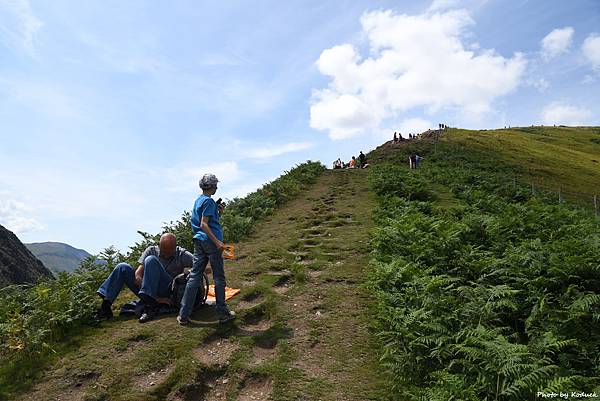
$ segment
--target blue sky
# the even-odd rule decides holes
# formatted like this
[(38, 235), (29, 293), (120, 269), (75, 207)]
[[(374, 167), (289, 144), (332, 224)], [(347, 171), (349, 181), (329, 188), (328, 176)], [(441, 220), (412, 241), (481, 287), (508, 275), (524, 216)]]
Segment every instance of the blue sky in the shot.
[(310, 159), (329, 164), (338, 157), (348, 159), (362, 149), (366, 151), (391, 138), (393, 131), (418, 132), (441, 123), (468, 128), (493, 128), (508, 125), (555, 124), (600, 125), (600, 2), (595, 0), (553, 1), (442, 0), (430, 1), (185, 1), (163, 2), (131, 1), (56, 1), (0, 0), (0, 223), (15, 232), (24, 242), (61, 241), (94, 253), (112, 244), (123, 250), (140, 238), (135, 230), (158, 232), (162, 222), (174, 220), (191, 207), (198, 192), (197, 181), (204, 172), (213, 172), (222, 180), (217, 197), (240, 197), (270, 181), (295, 164)]

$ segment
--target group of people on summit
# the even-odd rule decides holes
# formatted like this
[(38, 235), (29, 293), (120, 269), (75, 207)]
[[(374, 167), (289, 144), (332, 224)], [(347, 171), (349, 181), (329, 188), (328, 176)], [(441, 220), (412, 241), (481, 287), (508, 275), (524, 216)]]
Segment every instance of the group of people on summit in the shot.
[(143, 307), (139, 319), (140, 323), (147, 322), (156, 316), (161, 305), (172, 305), (171, 293), (174, 280), (183, 274), (187, 282), (180, 304), (177, 319), (180, 325), (187, 325), (196, 302), (197, 293), (203, 283), (204, 271), (210, 261), (214, 280), (216, 304), (215, 311), (221, 324), (235, 319), (235, 313), (229, 310), (225, 302), (225, 293), (226, 283), (224, 270), (223, 251), (225, 247), (223, 240), (223, 230), (219, 219), (226, 205), (219, 200), (215, 202), (212, 197), (217, 190), (218, 178), (212, 174), (206, 174), (198, 181), (202, 194), (195, 201), (191, 217), (191, 227), (193, 234), (193, 254), (181, 247), (177, 246), (177, 240), (174, 234), (166, 233), (161, 236), (158, 245), (148, 246), (138, 260), (139, 266), (134, 270), (132, 266), (126, 263), (119, 263), (96, 292), (102, 299), (101, 305), (93, 317), (97, 320), (111, 319), (113, 315), (112, 306), (124, 286), (128, 287), (134, 294), (138, 296)]
[[(401, 142), (406, 140), (402, 135), (400, 132), (394, 132), (393, 141), (394, 144)], [(408, 140), (420, 138), (422, 134), (415, 134), (409, 133), (408, 136)], [(438, 123), (438, 130), (440, 131), (449, 128), (446, 124), (442, 123)]]
[(365, 168), (369, 166), (366, 157), (361, 150), (358, 157), (353, 156), (348, 163), (343, 162), (340, 158), (333, 162), (333, 169), (348, 169), (361, 168)]

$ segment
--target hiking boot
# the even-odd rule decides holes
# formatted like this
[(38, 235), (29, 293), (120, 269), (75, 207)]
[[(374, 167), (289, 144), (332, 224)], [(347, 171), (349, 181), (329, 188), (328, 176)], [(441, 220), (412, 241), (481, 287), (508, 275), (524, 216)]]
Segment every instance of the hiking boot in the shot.
[(111, 309), (108, 309), (100, 308), (92, 315), (92, 319), (95, 321), (109, 320), (113, 318), (113, 314)]
[(218, 319), (219, 319), (219, 323), (223, 324), (233, 320), (237, 317), (236, 316), (235, 312), (227, 310), (228, 311), (217, 313)]
[(150, 307), (146, 306), (139, 320), (140, 323), (145, 323), (153, 319), (157, 314), (157, 309), (153, 307)]
[(177, 323), (178, 321), (179, 325), (184, 326), (188, 325), (190, 323), (189, 319), (184, 317), (178, 316), (177, 317)]
[(96, 321), (107, 320), (111, 319), (113, 317), (112, 308), (112, 304), (109, 300), (103, 299), (103, 301), (100, 307), (94, 314), (91, 318)]

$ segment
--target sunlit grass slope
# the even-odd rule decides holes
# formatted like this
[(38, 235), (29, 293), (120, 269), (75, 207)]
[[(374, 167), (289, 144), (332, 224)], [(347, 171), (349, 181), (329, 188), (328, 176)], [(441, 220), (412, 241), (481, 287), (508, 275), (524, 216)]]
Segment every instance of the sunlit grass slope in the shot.
[(561, 191), (578, 200), (588, 203), (595, 193), (600, 196), (600, 127), (564, 127), (527, 127), (491, 130), (476, 130), (454, 129), (447, 130), (439, 139), (443, 142), (468, 147), (470, 151), (486, 153), (490, 158), (497, 159), (499, 163), (513, 165), (521, 181), (527, 181), (556, 192)]

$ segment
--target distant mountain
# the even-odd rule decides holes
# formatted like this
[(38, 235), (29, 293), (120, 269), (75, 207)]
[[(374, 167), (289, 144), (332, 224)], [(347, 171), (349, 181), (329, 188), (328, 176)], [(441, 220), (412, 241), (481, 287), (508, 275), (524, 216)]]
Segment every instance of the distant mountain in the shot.
[(91, 255), (84, 250), (75, 248), (67, 244), (56, 242), (44, 242), (40, 243), (35, 243), (25, 244), (28, 249), (38, 258), (43, 262), (45, 266), (51, 270), (55, 274), (62, 271), (72, 272), (78, 267), (82, 261)]
[(0, 225), (0, 288), (10, 284), (36, 283), (39, 279), (44, 277), (51, 278), (53, 277), (52, 273), (46, 268), (40, 260), (36, 258), (18, 238), (15, 234)]

